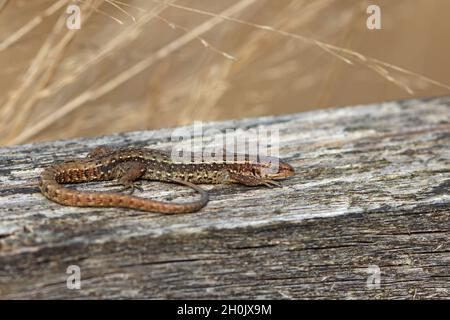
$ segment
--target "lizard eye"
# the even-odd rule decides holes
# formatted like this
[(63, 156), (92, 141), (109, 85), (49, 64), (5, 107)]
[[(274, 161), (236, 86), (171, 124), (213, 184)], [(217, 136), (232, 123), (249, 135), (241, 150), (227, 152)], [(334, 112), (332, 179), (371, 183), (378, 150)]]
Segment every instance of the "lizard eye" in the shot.
[(258, 172), (256, 168), (252, 168), (252, 173), (254, 176), (258, 176)]

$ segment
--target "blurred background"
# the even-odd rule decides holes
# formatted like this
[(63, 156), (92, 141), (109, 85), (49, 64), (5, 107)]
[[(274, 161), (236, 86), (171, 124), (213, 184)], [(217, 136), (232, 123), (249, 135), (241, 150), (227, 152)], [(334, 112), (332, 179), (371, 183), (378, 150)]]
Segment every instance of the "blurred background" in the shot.
[[(10, 145), (42, 140), (50, 140), (183, 125), (198, 120), (206, 121), (270, 115), (415, 97), (441, 96), (450, 94), (450, 18), (450, 0), (217, 0), (89, 0), (79, 1), (57, 0), (0, 0), (0, 145)], [(366, 25), (367, 8), (372, 3), (381, 7), (382, 30), (369, 30)], [(73, 31), (67, 28), (67, 7), (72, 4), (80, 8), (81, 28)]]

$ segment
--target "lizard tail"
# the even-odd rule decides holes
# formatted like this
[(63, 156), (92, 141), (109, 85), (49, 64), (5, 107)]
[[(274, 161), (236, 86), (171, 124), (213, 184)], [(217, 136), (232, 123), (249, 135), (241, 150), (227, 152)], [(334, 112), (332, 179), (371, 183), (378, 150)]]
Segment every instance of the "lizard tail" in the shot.
[(99, 192), (82, 192), (65, 187), (59, 183), (64, 181), (59, 181), (60, 172), (56, 166), (44, 169), (40, 176), (39, 186), (43, 195), (49, 199), (60, 204), (69, 206), (90, 207), (120, 207), (133, 209), (150, 212), (156, 212), (168, 214), (185, 213), (196, 212), (205, 206), (209, 200), (208, 193), (198, 186), (187, 181), (173, 180), (175, 182), (189, 187), (193, 189), (201, 195), (201, 199), (190, 202), (176, 203), (157, 201), (119, 193)]

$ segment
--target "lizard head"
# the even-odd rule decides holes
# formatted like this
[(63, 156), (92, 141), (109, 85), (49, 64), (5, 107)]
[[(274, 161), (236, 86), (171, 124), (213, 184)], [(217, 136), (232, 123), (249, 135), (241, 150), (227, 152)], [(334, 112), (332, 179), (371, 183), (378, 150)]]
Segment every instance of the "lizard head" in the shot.
[(252, 166), (252, 170), (251, 171), (254, 176), (259, 178), (273, 180), (278, 180), (287, 178), (292, 176), (296, 173), (293, 167), (287, 163), (277, 158), (269, 157), (260, 157), (258, 162)]

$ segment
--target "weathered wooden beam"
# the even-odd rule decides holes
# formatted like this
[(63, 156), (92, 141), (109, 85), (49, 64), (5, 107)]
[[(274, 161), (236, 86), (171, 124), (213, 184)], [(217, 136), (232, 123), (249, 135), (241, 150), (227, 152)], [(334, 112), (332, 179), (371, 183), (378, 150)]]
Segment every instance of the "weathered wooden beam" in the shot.
[[(65, 207), (49, 201), (38, 192), (36, 182), (41, 169), (54, 161), (80, 157), (98, 145), (141, 146), (170, 150), (172, 129), (126, 133), (103, 137), (39, 143), (0, 149), (0, 298), (370, 298), (450, 298), (450, 97), (432, 99), (400, 101), (279, 116), (210, 123), (204, 128), (224, 131), (230, 128), (279, 130), (280, 155), (296, 168), (297, 174), (278, 188), (253, 188), (237, 185), (203, 186), (210, 191), (211, 202), (198, 213), (169, 216), (116, 208), (87, 208)], [(179, 186), (146, 181), (142, 196), (180, 200), (194, 194)], [(72, 264), (81, 268), (81, 290), (68, 290), (66, 270)], [(108, 190), (108, 183), (77, 185), (80, 190)], [(367, 279), (376, 279), (379, 267), (381, 284), (367, 284)]]

